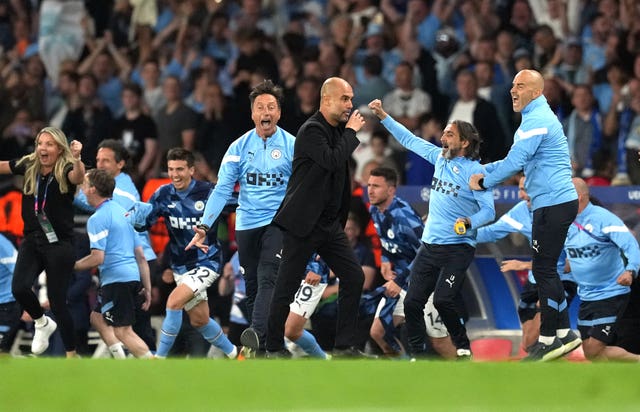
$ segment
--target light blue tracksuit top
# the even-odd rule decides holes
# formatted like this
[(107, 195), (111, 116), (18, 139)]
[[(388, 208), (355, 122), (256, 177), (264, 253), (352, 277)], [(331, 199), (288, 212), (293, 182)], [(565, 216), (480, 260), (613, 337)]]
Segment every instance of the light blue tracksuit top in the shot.
[[(495, 216), (495, 209), (492, 191), (471, 191), (468, 182), (471, 175), (477, 173), (482, 173), (482, 167), (478, 161), (459, 156), (450, 160), (443, 157), (441, 148), (416, 136), (389, 115), (381, 123), (403, 146), (412, 151), (434, 165), (435, 169), (430, 195), (428, 216), (421, 240), (429, 244), (456, 244), (465, 243), (475, 247), (477, 228), (492, 221)], [(463, 235), (457, 235), (453, 229), (456, 220), (461, 217), (470, 217), (472, 228)]]
[(522, 122), (514, 136), (514, 142), (505, 159), (484, 165), (485, 170), (484, 185), (487, 189), (492, 188), (523, 169), (526, 177), (525, 189), (531, 199), (532, 210), (564, 203), (577, 199), (577, 194), (571, 179), (571, 169), (568, 143), (561, 124), (549, 106), (543, 94), (529, 103), (522, 111)]

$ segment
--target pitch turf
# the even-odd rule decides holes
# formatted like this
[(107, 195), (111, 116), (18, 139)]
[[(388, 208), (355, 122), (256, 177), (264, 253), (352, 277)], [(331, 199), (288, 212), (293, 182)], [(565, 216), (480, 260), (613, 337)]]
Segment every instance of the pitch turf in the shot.
[(494, 363), (460, 363), (429, 361), (412, 363), (400, 361), (376, 360), (347, 361), (267, 360), (226, 361), (222, 360), (128, 360), (124, 361), (81, 359), (20, 359), (2, 358), (0, 362), (0, 411), (125, 411), (158, 412), (162, 411), (313, 410), (367, 411), (371, 410), (490, 411), (637, 411), (640, 406), (640, 364), (601, 364), (557, 362), (528, 364), (514, 362)]

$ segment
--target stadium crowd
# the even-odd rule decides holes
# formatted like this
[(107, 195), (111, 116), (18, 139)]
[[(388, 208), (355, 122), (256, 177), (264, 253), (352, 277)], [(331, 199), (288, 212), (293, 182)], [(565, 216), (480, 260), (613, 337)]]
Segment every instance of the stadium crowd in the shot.
[[(369, 335), (382, 285), (389, 281), (381, 245), (364, 196), (372, 170), (382, 167), (394, 170), (398, 184), (430, 186), (435, 166), (404, 147), (382, 126), (367, 104), (380, 98), (385, 111), (413, 134), (438, 146), (446, 126), (454, 120), (472, 123), (481, 137), (480, 164), (502, 160), (511, 146), (522, 116), (512, 110), (511, 81), (522, 69), (536, 69), (544, 78), (544, 95), (567, 137), (573, 175), (584, 179), (589, 186), (640, 185), (640, 4), (632, 0), (84, 0), (0, 0), (0, 161), (17, 159), (36, 151), (36, 136), (45, 125), (61, 129), (69, 140), (82, 142), (81, 160), (88, 168), (101, 167), (97, 158), (103, 140), (117, 140), (125, 147), (123, 171), (130, 175), (139, 199), (149, 200), (158, 187), (167, 183), (167, 153), (178, 146), (195, 154), (194, 179), (216, 183), (230, 144), (258, 125), (248, 95), (267, 78), (283, 89), (278, 127), (296, 137), (299, 127), (320, 109), (321, 88), (327, 78), (340, 77), (353, 86), (353, 106), (366, 120), (356, 136), (360, 142), (349, 160), (350, 210), (345, 232), (365, 275), (355, 340), (357, 349), (380, 352)], [(210, 313), (235, 346), (252, 319), (253, 295), (249, 308), (237, 252), (234, 206), (219, 204), (218, 237), (223, 265), (220, 276), (208, 289)], [(150, 314), (164, 317), (174, 282), (168, 233), (161, 220), (148, 230), (158, 263), (150, 265), (152, 289)], [(71, 278), (67, 300), (74, 323), (77, 353), (88, 356), (89, 313), (97, 298), (97, 282), (89, 281), (96, 272), (78, 271)], [(19, 213), (23, 183), (14, 176), (0, 176), (0, 230), (17, 245), (22, 241), (24, 227)], [(329, 275), (327, 285), (309, 325), (323, 351), (332, 351), (336, 330), (338, 281)], [(169, 354), (205, 356), (210, 345), (183, 313), (185, 322), (174, 321), (180, 330)], [(89, 215), (78, 207), (74, 242), (77, 258), (87, 255), (89, 246), (84, 223)], [(8, 351), (7, 341), (19, 325), (11, 325), (10, 333), (0, 329), (0, 351)], [(13, 300), (0, 276), (0, 309)], [(64, 347), (54, 339), (46, 354), (63, 355)], [(40, 293), (43, 308), (50, 308), (45, 293)], [(7, 244), (2, 258), (14, 256)], [(503, 184), (518, 185), (518, 176)]]

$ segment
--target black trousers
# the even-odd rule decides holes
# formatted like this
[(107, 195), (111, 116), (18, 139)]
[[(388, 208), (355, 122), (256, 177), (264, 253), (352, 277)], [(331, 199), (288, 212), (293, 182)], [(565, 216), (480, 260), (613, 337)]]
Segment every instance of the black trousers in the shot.
[(569, 227), (576, 218), (579, 202), (575, 200), (561, 204), (537, 209), (533, 212), (532, 241), (533, 256), (532, 261), (532, 272), (538, 288), (538, 294), (540, 306), (541, 319), (540, 336), (556, 336), (556, 330), (570, 328), (567, 302), (565, 298), (564, 288), (557, 272), (557, 263), (565, 242)]
[(12, 293), (21, 306), (34, 319), (40, 318), (44, 313), (39, 301), (32, 288), (37, 277), (44, 270), (47, 275), (47, 292), (51, 310), (55, 318), (66, 351), (72, 351), (76, 349), (73, 321), (67, 303), (67, 292), (75, 261), (75, 254), (74, 247), (71, 241), (61, 240), (55, 243), (49, 243), (43, 235), (28, 235), (20, 245), (12, 285)]
[(266, 349), (270, 351), (278, 351), (284, 347), (284, 327), (289, 311), (289, 306), (305, 272), (306, 266), (313, 252), (318, 252), (339, 280), (338, 308), (336, 329), (335, 348), (340, 349), (347, 348), (356, 344), (355, 339), (359, 304), (364, 278), (362, 268), (358, 262), (341, 225), (337, 221), (326, 227), (321, 227), (317, 225), (309, 236), (303, 238), (297, 237), (287, 232), (283, 232), (283, 250), (282, 257), (269, 314)]
[(280, 263), (280, 253), (282, 249), (282, 232), (277, 226), (268, 225), (259, 228), (236, 231), (236, 238), (238, 245), (239, 260), (244, 273), (246, 292), (246, 301), (249, 316), (248, 320), (258, 335), (261, 347), (263, 348), (267, 330), (267, 319)]
[(459, 303), (459, 298), (466, 276), (466, 272), (473, 259), (475, 252), (475, 248), (467, 244), (459, 244), (439, 245), (422, 243), (412, 264), (409, 284), (404, 303), (405, 316), (407, 329), (409, 348), (412, 354), (418, 355), (426, 351), (427, 345), (426, 325), (424, 319), (424, 308), (430, 295), (434, 294), (433, 302), (450, 334), (453, 344), (458, 348), (470, 349), (470, 345), (463, 319), (465, 310)]

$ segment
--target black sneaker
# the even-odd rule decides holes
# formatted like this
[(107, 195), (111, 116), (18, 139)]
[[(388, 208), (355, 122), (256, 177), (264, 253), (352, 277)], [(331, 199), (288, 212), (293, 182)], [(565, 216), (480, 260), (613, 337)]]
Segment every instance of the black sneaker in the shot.
[(240, 337), (241, 344), (245, 347), (253, 351), (258, 351), (260, 347), (259, 337), (257, 333), (253, 328), (250, 327), (245, 329), (242, 333)]
[(332, 359), (362, 359), (366, 358), (373, 359), (379, 358), (375, 355), (371, 355), (364, 352), (354, 347), (350, 347), (346, 348), (337, 349), (339, 348), (334, 348), (332, 352)]
[(569, 330), (568, 334), (563, 338), (559, 338), (563, 346), (563, 355), (566, 355), (578, 348), (582, 344), (582, 340), (576, 333), (571, 330)]
[(527, 350), (528, 354), (522, 361), (547, 361), (555, 359), (564, 355), (564, 347), (562, 343), (559, 338), (555, 337), (553, 341), (549, 346), (539, 341), (530, 346)]
[(470, 349), (460, 348), (456, 350), (456, 360), (459, 361), (471, 361), (472, 359), (472, 353)]
[(266, 351), (265, 356), (266, 359), (290, 359), (292, 356), (291, 352), (285, 349), (282, 349), (278, 351)]

